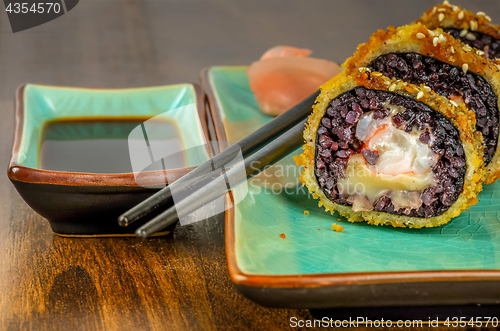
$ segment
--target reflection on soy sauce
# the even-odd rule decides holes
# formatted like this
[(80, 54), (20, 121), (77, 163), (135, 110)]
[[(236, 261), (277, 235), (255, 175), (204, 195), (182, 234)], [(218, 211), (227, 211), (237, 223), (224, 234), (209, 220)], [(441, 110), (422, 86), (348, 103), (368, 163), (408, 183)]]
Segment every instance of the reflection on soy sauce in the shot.
[[(75, 172), (100, 173), (131, 173), (132, 169), (129, 152), (129, 135), (132, 130), (150, 118), (125, 118), (117, 120), (116, 118), (99, 118), (97, 119), (69, 119), (50, 122), (44, 126), (41, 136), (41, 145), (39, 161), (39, 168), (45, 170)], [(148, 143), (161, 142), (161, 145), (174, 151), (180, 151), (184, 150), (182, 143), (180, 131), (175, 121), (164, 118), (156, 117), (148, 121)], [(182, 157), (170, 158), (165, 158), (160, 166), (165, 169), (176, 169), (186, 167), (187, 163), (186, 156)], [(162, 170), (160, 169), (147, 169), (151, 170)]]

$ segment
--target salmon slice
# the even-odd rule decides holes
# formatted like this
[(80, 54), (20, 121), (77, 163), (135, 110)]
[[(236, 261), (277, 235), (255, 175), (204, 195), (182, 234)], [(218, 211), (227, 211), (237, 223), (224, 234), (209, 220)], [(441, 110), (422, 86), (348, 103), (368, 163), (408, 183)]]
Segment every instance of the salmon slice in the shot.
[(267, 51), (260, 60), (251, 64), (247, 71), (250, 83), (250, 87), (254, 94), (261, 110), (267, 114), (278, 115), (289, 109), (313, 93), (321, 85), (333, 77), (340, 73), (340, 68), (336, 63), (326, 60), (306, 57), (312, 52), (310, 50), (297, 48), (286, 46), (277, 46)]

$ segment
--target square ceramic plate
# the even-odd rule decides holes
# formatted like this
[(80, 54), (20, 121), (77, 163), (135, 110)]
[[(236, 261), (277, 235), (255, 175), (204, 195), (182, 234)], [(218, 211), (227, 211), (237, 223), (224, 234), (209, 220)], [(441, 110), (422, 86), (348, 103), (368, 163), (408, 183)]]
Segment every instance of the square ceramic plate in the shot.
[[(204, 96), (197, 84), (185, 84), (157, 87), (114, 90), (58, 87), (29, 84), (21, 87), (17, 91), (15, 111), (16, 121), (15, 133), (8, 173), (10, 179), (24, 200), (37, 212), (48, 220), (54, 232), (61, 235), (73, 236), (82, 235), (102, 236), (131, 235), (142, 222), (124, 228), (117, 225), (117, 216), (150, 196), (165, 184), (165, 177), (171, 182), (213, 156), (212, 148), (206, 143), (208, 135)], [(62, 120), (137, 119), (143, 120), (156, 116), (173, 123), (179, 130), (179, 140), (183, 147), (201, 146), (195, 154), (187, 154), (185, 168), (140, 172), (141, 186), (137, 185), (134, 173), (98, 173), (43, 170), (40, 166), (40, 155), (43, 128), (49, 123)], [(90, 135), (88, 139), (101, 139), (103, 127), (84, 133)], [(115, 128), (111, 129), (113, 138), (128, 138), (128, 133)], [(57, 136), (70, 139), (64, 132), (55, 132)]]
[[(306, 308), (475, 304), (500, 304), (500, 183), (485, 186), (479, 197), (479, 203), (447, 224), (436, 228), (412, 229), (372, 226), (365, 223), (349, 223), (341, 216), (327, 214), (298, 182), (299, 171), (290, 155), (248, 183), (248, 194), (245, 199), (226, 212), (226, 251), (230, 276), (240, 293), (260, 304), (273, 307)], [(212, 67), (202, 73), (203, 86), (207, 92), (219, 139), (236, 141), (270, 120), (269, 116), (261, 112), (250, 89), (245, 67)], [(331, 231), (333, 222), (345, 227), (343, 232)]]

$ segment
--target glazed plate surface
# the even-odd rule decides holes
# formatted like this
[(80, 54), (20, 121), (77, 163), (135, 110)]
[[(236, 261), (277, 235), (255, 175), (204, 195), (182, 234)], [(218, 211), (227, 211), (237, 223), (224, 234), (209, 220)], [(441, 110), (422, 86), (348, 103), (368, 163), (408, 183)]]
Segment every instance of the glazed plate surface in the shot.
[[(203, 93), (197, 84), (187, 84), (129, 89), (97, 89), (58, 87), (28, 84), (19, 88), (16, 97), (16, 124), (14, 142), (8, 172), (9, 177), (20, 194), (31, 207), (48, 220), (54, 232), (63, 235), (77, 236), (82, 235), (131, 235), (142, 222), (125, 228), (118, 227), (117, 216), (148, 197), (166, 184), (180, 177), (194, 167), (209, 159), (213, 154), (210, 146), (206, 144), (208, 133)], [(51, 123), (69, 121), (136, 121), (140, 124), (131, 132), (137, 132), (137, 148), (143, 167), (131, 167), (137, 176), (132, 171), (120, 173), (96, 173), (61, 169), (49, 170), (40, 166), (41, 153), (44, 128)], [(177, 140), (185, 150), (185, 167), (148, 168), (149, 164), (164, 162), (164, 156), (156, 152), (167, 146), (160, 144), (167, 140), (155, 140), (157, 145), (153, 145), (147, 120), (154, 117), (167, 121), (180, 130)], [(88, 129), (84, 126), (74, 131), (60, 129), (51, 132), (51, 140), (64, 143), (81, 136), (94, 141), (101, 139), (125, 139), (126, 145), (129, 132), (116, 126), (110, 129), (108, 125), (100, 124)], [(127, 155), (123, 162), (131, 162)], [(128, 155), (127, 144), (124, 153)]]
[[(479, 203), (445, 225), (436, 228), (414, 229), (372, 226), (365, 223), (351, 223), (341, 216), (325, 212), (298, 181), (300, 172), (291, 155), (248, 182), (248, 195), (226, 214), (226, 248), (230, 275), (240, 292), (255, 301), (267, 306), (312, 308), (370, 306), (468, 304), (483, 303), (500, 303), (500, 183), (485, 186), (479, 197)], [(250, 132), (272, 119), (261, 112), (250, 89), (245, 67), (212, 67), (203, 73), (203, 82), (209, 96), (214, 118), (224, 118), (217, 135), (238, 141), (245, 133), (233, 129), (246, 126)], [(344, 226), (343, 232), (331, 231), (333, 223)]]

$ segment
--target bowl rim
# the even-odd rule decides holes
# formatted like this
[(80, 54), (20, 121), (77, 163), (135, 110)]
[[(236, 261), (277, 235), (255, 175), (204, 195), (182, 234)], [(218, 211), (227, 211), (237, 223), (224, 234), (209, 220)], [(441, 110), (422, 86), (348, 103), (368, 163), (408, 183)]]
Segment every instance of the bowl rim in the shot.
[[(247, 273), (239, 268), (236, 256), (235, 218), (234, 201), (231, 191), (226, 196), (226, 205), (232, 206), (225, 211), (225, 243), (226, 257), (230, 279), (236, 285), (267, 288), (314, 288), (349, 285), (366, 285), (415, 282), (420, 283), (460, 281), (500, 281), (500, 270), (481, 269), (475, 270), (460, 269), (456, 270), (436, 270), (402, 271), (363, 272), (341, 273), (327, 273), (284, 275), (271, 275)], [(217, 139), (225, 141), (225, 130), (221, 118), (221, 110), (217, 102), (217, 97), (209, 76), (209, 72), (212, 67), (202, 69), (201, 74), (201, 85), (206, 95), (214, 123)], [(215, 66), (219, 67), (227, 67), (242, 68), (242, 66)]]
[[(176, 180), (195, 168), (195, 167), (142, 172), (142, 185), (137, 184), (135, 178), (134, 173), (113, 173), (109, 174), (87, 173), (44, 170), (28, 167), (21, 165), (17, 162), (23, 132), (24, 116), (24, 105), (23, 98), (25, 87), (28, 85), (69, 89), (104, 91), (117, 91), (156, 88), (154, 87), (124, 88), (98, 88), (58, 86), (38, 84), (23, 84), (17, 88), (14, 101), (14, 112), (15, 120), (14, 135), (10, 159), (7, 172), (10, 180), (28, 183), (73, 186), (121, 186), (140, 187), (144, 185), (152, 186), (159, 185), (164, 185), (167, 174), (171, 181)], [(214, 156), (214, 152), (210, 142), (210, 136), (208, 128), (207, 112), (205, 110), (205, 96), (200, 86), (196, 83), (184, 83), (190, 85), (194, 88), (197, 112), (204, 136), (207, 142), (205, 147), (210, 159)], [(169, 86), (184, 85), (185, 84), (174, 84)]]

